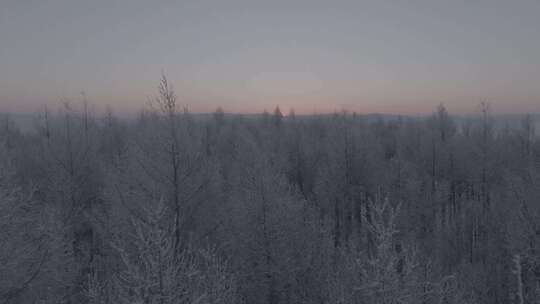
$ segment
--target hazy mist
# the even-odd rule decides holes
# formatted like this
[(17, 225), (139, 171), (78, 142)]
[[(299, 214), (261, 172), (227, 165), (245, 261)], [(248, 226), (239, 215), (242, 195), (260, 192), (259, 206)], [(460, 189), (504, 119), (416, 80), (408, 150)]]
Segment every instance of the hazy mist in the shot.
[(479, 101), (488, 100), (496, 113), (540, 112), (540, 40), (536, 38), (540, 30), (540, 1), (221, 1), (25, 1), (3, 0), (0, 4), (0, 111), (34, 112), (45, 104), (56, 106), (61, 98), (79, 100), (81, 90), (101, 110), (108, 104), (119, 112), (133, 112), (139, 109), (155, 91), (156, 81), (164, 70), (178, 93), (180, 102), (196, 112), (209, 112), (220, 106), (231, 112), (261, 112), (279, 105), (284, 109), (295, 108), (298, 113), (331, 112), (344, 108), (354, 111), (411, 114), (431, 112), (437, 104), (444, 103), (452, 113), (476, 112)]

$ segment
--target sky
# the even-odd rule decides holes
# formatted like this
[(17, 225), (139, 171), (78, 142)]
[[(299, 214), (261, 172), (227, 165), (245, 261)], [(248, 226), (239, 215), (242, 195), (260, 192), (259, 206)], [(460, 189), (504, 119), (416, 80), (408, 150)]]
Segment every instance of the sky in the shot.
[(285, 114), (292, 107), (298, 113), (322, 113), (345, 109), (362, 113), (422, 114), (431, 112), (441, 102), (453, 113), (477, 112), (480, 101), (488, 101), (494, 111), (502, 113), (540, 112), (540, 1), (460, 0), (399, 1), (239, 0), (158, 1), (126, 0), (61, 1), (57, 0), (0, 0), (0, 111), (33, 112), (46, 105), (54, 107), (64, 98), (79, 103), (82, 91), (99, 110), (109, 105), (117, 112), (133, 112), (141, 109), (156, 92), (160, 77), (163, 72), (173, 85), (181, 104), (194, 112), (210, 112), (221, 106), (227, 112), (253, 113), (272, 109), (278, 104)]

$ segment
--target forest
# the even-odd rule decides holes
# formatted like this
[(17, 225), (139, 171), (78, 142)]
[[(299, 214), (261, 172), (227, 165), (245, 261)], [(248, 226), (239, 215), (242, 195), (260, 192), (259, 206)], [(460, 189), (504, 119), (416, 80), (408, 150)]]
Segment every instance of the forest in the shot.
[(481, 103), (475, 115), (458, 119), (441, 104), (429, 115), (421, 117), (396, 116), (388, 120), (344, 111), (322, 115), (295, 115), (293, 110), (285, 115), (278, 109), (258, 115), (232, 115), (219, 108), (208, 116), (189, 113), (166, 78), (162, 79), (152, 101), (133, 119), (121, 119), (111, 110), (97, 114), (87, 101), (65, 101), (56, 110), (44, 108), (35, 115), (32, 131), (22, 132), (6, 114), (0, 125), (0, 303), (176, 304), (181, 303), (219, 303), (274, 304), (282, 303), (453, 304), (540, 303), (540, 138), (536, 133), (534, 116), (524, 115), (511, 124), (498, 119), (487, 103)]

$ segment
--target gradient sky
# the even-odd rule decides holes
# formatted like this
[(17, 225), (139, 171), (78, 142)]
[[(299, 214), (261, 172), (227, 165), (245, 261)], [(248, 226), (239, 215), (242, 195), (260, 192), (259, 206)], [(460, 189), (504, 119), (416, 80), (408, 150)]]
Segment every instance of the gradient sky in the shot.
[(220, 104), (227, 112), (259, 112), (280, 105), (284, 113), (293, 106), (298, 112), (309, 113), (345, 109), (362, 112), (405, 113), (429, 113), (441, 101), (454, 113), (475, 112), (480, 101), (488, 99), (496, 113), (540, 112), (540, 1), (459, 0), (393, 1), (319, 1), (315, 0), (287, 1), (228, 0), (205, 1), (95, 0), (91, 1), (27, 0), (0, 0), (0, 111), (34, 111), (44, 104), (57, 105), (60, 98), (80, 99), (79, 91), (84, 91), (91, 103), (103, 108), (108, 103), (118, 112), (139, 110), (155, 91), (162, 69), (172, 82), (182, 103), (195, 112), (213, 111)]

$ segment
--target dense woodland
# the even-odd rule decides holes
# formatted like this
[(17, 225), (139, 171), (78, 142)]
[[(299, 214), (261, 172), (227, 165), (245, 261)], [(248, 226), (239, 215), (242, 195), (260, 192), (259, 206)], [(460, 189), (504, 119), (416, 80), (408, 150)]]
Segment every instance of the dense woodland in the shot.
[(35, 118), (33, 132), (21, 132), (7, 116), (2, 120), (0, 139), (0, 303), (250, 303), (388, 303), (540, 303), (540, 138), (535, 134), (533, 118), (524, 115), (517, 125), (497, 122), (487, 104), (481, 104), (475, 118), (455, 120), (441, 104), (430, 117), (377, 119), (345, 112), (327, 115), (283, 115), (279, 109), (260, 115), (230, 115), (219, 109), (208, 117), (188, 113), (164, 77), (154, 100), (133, 120), (119, 119), (110, 110), (103, 114), (93, 112), (87, 101), (64, 102), (59, 109), (41, 111)]

